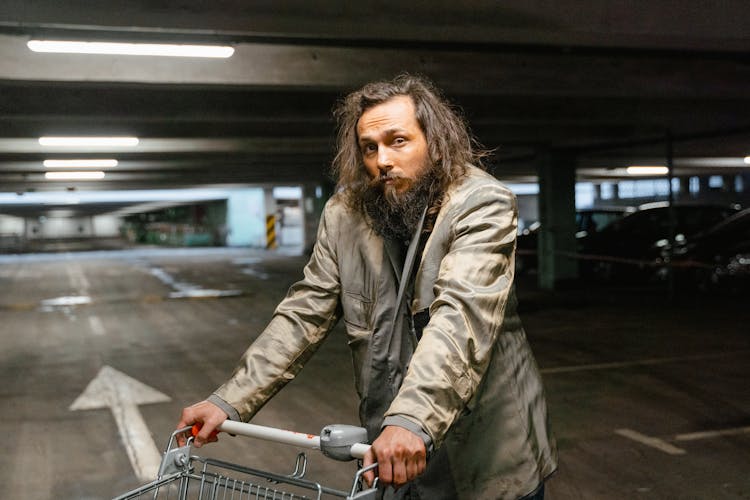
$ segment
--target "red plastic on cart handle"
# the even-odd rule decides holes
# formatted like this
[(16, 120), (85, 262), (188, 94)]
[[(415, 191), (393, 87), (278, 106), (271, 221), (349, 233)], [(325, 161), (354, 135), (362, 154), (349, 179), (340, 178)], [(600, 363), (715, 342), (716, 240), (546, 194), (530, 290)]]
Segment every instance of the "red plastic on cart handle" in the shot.
[[(201, 425), (196, 423), (192, 426), (191, 431), (192, 437), (196, 437), (200, 431), (202, 426)], [(209, 435), (209, 439), (214, 438), (218, 436), (219, 431), (215, 430)]]

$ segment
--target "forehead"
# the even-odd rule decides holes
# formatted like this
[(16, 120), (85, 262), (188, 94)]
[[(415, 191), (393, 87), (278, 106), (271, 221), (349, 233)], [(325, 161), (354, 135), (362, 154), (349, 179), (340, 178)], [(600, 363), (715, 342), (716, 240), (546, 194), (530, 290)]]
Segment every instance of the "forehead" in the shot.
[(410, 96), (396, 96), (384, 102), (367, 109), (361, 116), (357, 123), (357, 133), (359, 137), (368, 137), (373, 134), (386, 131), (397, 130), (416, 130), (421, 131), (416, 115), (415, 106)]

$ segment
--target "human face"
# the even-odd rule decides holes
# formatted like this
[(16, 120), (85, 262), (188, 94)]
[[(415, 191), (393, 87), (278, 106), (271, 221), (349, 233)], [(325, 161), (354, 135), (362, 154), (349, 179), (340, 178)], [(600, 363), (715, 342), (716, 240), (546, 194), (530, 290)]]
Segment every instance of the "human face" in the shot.
[(383, 191), (393, 191), (397, 194), (401, 194), (408, 190), (421, 175), (430, 168), (430, 162), (426, 139), (416, 117), (414, 102), (409, 96), (397, 96), (366, 110), (361, 116), (357, 124), (358, 143), (365, 168), (371, 179), (380, 181)]

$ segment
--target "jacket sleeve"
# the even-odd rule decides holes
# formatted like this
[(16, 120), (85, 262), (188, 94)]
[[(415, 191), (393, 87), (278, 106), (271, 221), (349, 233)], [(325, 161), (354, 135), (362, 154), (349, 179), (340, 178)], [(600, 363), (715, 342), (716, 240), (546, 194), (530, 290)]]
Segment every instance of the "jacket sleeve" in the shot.
[(441, 261), (437, 279), (434, 285), (435, 298), (430, 306), (430, 319), (423, 332), (403, 383), (385, 416), (399, 415), (420, 425), (431, 437), (436, 447), (441, 444), (447, 432), (474, 395), (489, 364), (491, 353), (501, 327), (512, 284), (517, 223), (515, 196), (508, 189), (498, 183), (487, 183), (473, 190), (462, 203), (450, 207), (444, 223), (453, 224), (447, 243), (447, 253)]
[(292, 286), (286, 296), (276, 309), (270, 323), (244, 354), (230, 379), (213, 393), (211, 400), (217, 397), (236, 410), (240, 419), (246, 422), (277, 392), (296, 375), (336, 323), (340, 314), (339, 299), (340, 283), (335, 248), (338, 228), (332, 208), (333, 203), (329, 201), (321, 218), (316, 241), (311, 258), (304, 270), (304, 277)]

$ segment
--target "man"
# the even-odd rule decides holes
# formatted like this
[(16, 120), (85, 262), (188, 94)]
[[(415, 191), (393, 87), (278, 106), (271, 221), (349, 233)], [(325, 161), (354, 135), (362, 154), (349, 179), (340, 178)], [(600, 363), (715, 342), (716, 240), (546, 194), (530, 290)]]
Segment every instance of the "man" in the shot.
[(380, 484), (395, 486), (384, 494), (388, 498), (454, 499), (494, 499), (543, 498), (543, 482), (556, 468), (556, 451), (548, 430), (546, 409), (540, 376), (516, 312), (513, 276), (517, 216), (515, 198), (507, 188), (477, 166), (482, 155), (474, 150), (466, 125), (427, 81), (405, 74), (391, 81), (372, 83), (349, 95), (335, 111), (340, 126), (334, 167), (339, 187), (322, 214), (316, 245), (301, 281), (293, 285), (261, 336), (249, 347), (234, 375), (207, 400), (184, 409), (178, 428), (200, 422), (203, 426), (195, 441), (196, 447), (215, 439), (210, 433), (226, 418), (248, 420), (287, 382), (294, 377), (342, 315), (345, 322), (355, 368), (355, 385), (360, 398), (360, 417), (373, 443), (364, 465), (377, 461)]

